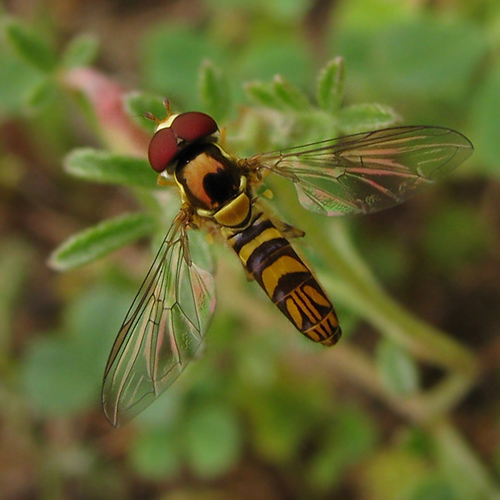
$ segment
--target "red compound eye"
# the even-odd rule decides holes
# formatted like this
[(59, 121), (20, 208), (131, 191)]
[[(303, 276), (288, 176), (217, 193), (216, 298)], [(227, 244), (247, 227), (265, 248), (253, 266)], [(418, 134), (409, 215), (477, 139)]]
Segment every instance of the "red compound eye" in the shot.
[(178, 151), (176, 136), (171, 128), (165, 128), (156, 132), (152, 138), (149, 145), (148, 154), (149, 161), (153, 169), (158, 172), (164, 171), (169, 163), (170, 163)]
[(171, 125), (171, 127), (177, 137), (188, 142), (192, 142), (203, 138), (212, 134), (218, 130), (218, 126), (212, 117), (204, 113), (198, 112), (187, 112), (181, 114), (176, 117)]

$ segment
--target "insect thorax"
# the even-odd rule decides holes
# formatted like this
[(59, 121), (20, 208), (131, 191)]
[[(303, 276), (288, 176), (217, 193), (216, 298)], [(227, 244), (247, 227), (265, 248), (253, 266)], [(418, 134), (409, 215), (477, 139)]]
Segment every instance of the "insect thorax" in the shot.
[(175, 176), (184, 198), (196, 211), (199, 216), (213, 219), (220, 225), (227, 227), (238, 227), (247, 223), (251, 215), (251, 196), (249, 192), (247, 179), (236, 162), (217, 145), (212, 143), (196, 143), (187, 147), (179, 157), (175, 172)]

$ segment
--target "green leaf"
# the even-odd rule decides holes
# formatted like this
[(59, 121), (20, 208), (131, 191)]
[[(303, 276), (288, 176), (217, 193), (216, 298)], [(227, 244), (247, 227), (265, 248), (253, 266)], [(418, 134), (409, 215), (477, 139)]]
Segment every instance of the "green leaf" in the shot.
[(27, 104), (32, 111), (38, 113), (46, 109), (55, 102), (60, 93), (59, 88), (52, 78), (46, 78), (30, 91), (27, 96)]
[(496, 176), (496, 178), (500, 178), (500, 169), (498, 159), (500, 156), (500, 142), (498, 139), (498, 131), (500, 128), (500, 99), (498, 98), (500, 85), (500, 66), (497, 62), (497, 66), (493, 68), (476, 89), (476, 96), (473, 102), (473, 106), (472, 117), (474, 129), (474, 142), (477, 153), (483, 159), (486, 164), (484, 168)]
[(414, 360), (408, 353), (408, 352), (393, 342), (382, 338), (377, 347), (376, 356), (376, 362), (382, 381), (389, 391), (395, 395), (406, 396), (414, 394), (419, 389), (419, 377), (417, 365)]
[[(363, 488), (368, 492), (368, 498), (390, 500), (407, 500), (409, 492), (429, 476), (428, 464), (423, 458), (407, 451), (399, 449), (394, 446), (390, 448), (387, 447), (378, 449), (363, 466)], [(477, 499), (479, 497), (469, 497), (473, 498)]]
[(70, 174), (76, 177), (95, 182), (153, 189), (157, 186), (156, 181), (156, 177), (146, 160), (133, 157), (114, 154), (109, 152), (90, 148), (81, 148), (73, 151), (64, 159), (64, 168)]
[(340, 106), (344, 92), (345, 68), (343, 58), (337, 57), (329, 62), (319, 73), (317, 84), (317, 101), (320, 107), (327, 112), (332, 114), (336, 113)]
[(49, 262), (52, 268), (59, 270), (66, 270), (89, 263), (131, 242), (152, 232), (154, 225), (153, 218), (145, 214), (135, 214), (122, 216), (102, 222), (71, 237), (53, 252)]
[(50, 73), (57, 67), (57, 56), (54, 50), (37, 34), (19, 22), (11, 20), (5, 25), (5, 30), (8, 40), (19, 55), (21, 57), (32, 66), (45, 73)]
[(23, 381), (30, 403), (44, 415), (67, 415), (86, 407), (94, 398), (97, 387), (87, 383), (85, 374), (87, 370), (78, 353), (65, 339), (53, 336), (47, 338), (41, 337), (33, 340), (23, 359), (22, 375)]
[(234, 68), (231, 75), (246, 82), (256, 78), (262, 81), (270, 81), (278, 74), (302, 88), (306, 88), (310, 83), (310, 76), (314, 70), (310, 51), (308, 47), (308, 43), (297, 30), (273, 30), (262, 32), (246, 50), (238, 52), (238, 58), (234, 63)]
[(253, 82), (249, 82), (245, 84), (245, 90), (248, 96), (255, 104), (273, 109), (281, 110), (285, 109), (281, 101), (276, 95), (272, 86), (268, 83), (257, 81)]
[(296, 111), (305, 111), (311, 109), (311, 104), (307, 96), (297, 87), (280, 75), (277, 75), (273, 81), (273, 89), (274, 93), (278, 99), (284, 105), (285, 109)]
[(130, 452), (130, 459), (136, 471), (142, 476), (149, 479), (160, 480), (173, 476), (178, 470), (180, 465), (178, 446), (178, 436), (171, 429), (164, 427), (149, 429), (139, 435), (133, 442)]
[(166, 111), (163, 98), (157, 94), (142, 92), (130, 92), (124, 96), (124, 106), (127, 113), (139, 126), (153, 133), (158, 123), (145, 117), (146, 113), (150, 114), (159, 119), (163, 119), (166, 115)]
[(111, 345), (111, 336), (115, 335), (131, 299), (129, 293), (115, 287), (100, 286), (87, 289), (72, 302), (64, 317), (64, 335), (59, 332), (52, 334), (47, 332), (33, 340), (21, 361), (21, 378), (29, 403), (44, 416), (53, 416), (70, 415), (88, 408), (92, 405), (97, 405), (103, 368)]
[(98, 53), (99, 47), (99, 42), (96, 36), (88, 34), (83, 34), (77, 36), (71, 40), (62, 56), (62, 64), (66, 69), (91, 65), (94, 61)]
[(201, 97), (202, 102), (207, 112), (211, 115), (218, 121), (223, 121), (227, 116), (231, 107), (231, 89), (227, 77), (220, 68), (215, 66), (213, 62), (209, 60), (205, 60), (201, 66), (199, 74), (199, 81)]
[(208, 37), (197, 27), (181, 26), (178, 22), (161, 25), (149, 30), (142, 44), (140, 60), (142, 64), (142, 70), (148, 87), (167, 96), (173, 102), (179, 102), (194, 108), (199, 105), (196, 83), (202, 61), (210, 54), (211, 59), (218, 61), (223, 61), (227, 58), (222, 55), (222, 50), (214, 41), (213, 37)]
[(5, 41), (1, 39), (0, 44), (1, 78), (0, 79), (0, 113), (4, 116), (20, 116), (24, 114), (27, 97), (40, 85), (46, 81), (47, 76), (34, 68), (23, 59), (19, 58)]
[(199, 408), (191, 413), (185, 424), (186, 453), (190, 465), (199, 476), (212, 477), (220, 475), (226, 472), (235, 465), (241, 454), (242, 448), (242, 437), (240, 427), (232, 408), (213, 403)]
[(452, 21), (444, 23), (436, 19), (423, 17), (395, 24), (379, 31), (377, 38), (371, 41), (374, 54), (382, 54), (382, 57), (375, 57), (375, 62), (378, 66), (379, 78), (382, 74), (389, 87), (410, 95), (416, 95), (421, 97), (440, 96), (446, 99), (457, 98), (465, 94), (469, 81), (489, 46), (484, 34), (479, 26), (467, 21)]
[(439, 476), (424, 479), (419, 483), (416, 486), (408, 497), (409, 500), (457, 500), (457, 493), (454, 487), (443, 478)]
[[(457, 16), (445, 16), (409, 15), (398, 13), (398, 8), (407, 9), (408, 5), (402, 2), (386, 2), (377, 20), (370, 10), (358, 6), (357, 13), (368, 19), (371, 26), (359, 19), (335, 18), (337, 29), (333, 30), (335, 41), (334, 50), (349, 61), (349, 72), (354, 85), (366, 94), (368, 88), (391, 100), (402, 99), (407, 106), (421, 106), (439, 99), (456, 102), (461, 105), (468, 98), (470, 86), (479, 65), (488, 52), (487, 32), (477, 23)], [(371, 2), (375, 7), (382, 2)]]
[(304, 399), (303, 393), (299, 392), (293, 395), (291, 386), (282, 386), (265, 393), (255, 400), (251, 409), (252, 414), (254, 432), (253, 441), (258, 452), (268, 460), (274, 463), (286, 463), (298, 455), (301, 444), (312, 426), (310, 419), (315, 417), (311, 414), (311, 407)]
[(316, 488), (326, 492), (339, 482), (345, 473), (346, 469), (364, 458), (371, 453), (377, 441), (376, 431), (373, 423), (359, 410), (353, 407), (339, 408), (338, 413), (324, 432), (317, 453), (312, 457), (308, 469), (308, 479)]
[(339, 120), (339, 127), (343, 133), (348, 134), (359, 132), (379, 129), (391, 126), (399, 120), (397, 113), (390, 107), (374, 103), (376, 104), (362, 104), (352, 105), (342, 109), (338, 114)]
[(136, 291), (134, 287), (117, 286), (105, 284), (97, 284), (81, 292), (76, 299), (67, 305), (64, 315), (64, 324), (70, 335), (69, 340), (73, 341), (81, 348), (85, 347), (88, 351), (88, 362), (97, 364), (99, 371), (97, 378), (100, 382), (101, 372), (112, 344), (132, 299), (131, 294)]

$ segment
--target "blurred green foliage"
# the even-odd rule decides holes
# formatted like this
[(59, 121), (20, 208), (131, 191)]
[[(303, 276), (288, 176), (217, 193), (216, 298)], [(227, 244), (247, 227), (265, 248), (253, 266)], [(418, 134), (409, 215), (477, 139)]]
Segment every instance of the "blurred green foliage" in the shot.
[[(90, 28), (64, 43), (69, 31), (58, 25), (58, 13), (34, 9), (28, 19), (2, 11), (0, 39), (0, 117), (4, 133), (0, 141), (0, 187), (6, 215), (0, 249), (1, 313), (0, 399), (2, 423), (12, 437), (0, 450), (0, 483), (10, 484), (4, 498), (140, 498), (198, 498), (232, 498), (235, 474), (252, 484), (257, 473), (260, 498), (383, 498), (387, 500), (499, 498), (489, 471), (491, 460), (498, 476), (498, 393), (488, 393), (480, 403), (480, 429), (467, 420), (469, 407), (460, 416), (469, 423), (472, 450), (434, 424), (460, 411), (452, 407), (418, 429), (419, 390), (440, 376), (418, 367), (418, 355), (388, 339), (365, 340), (363, 323), (340, 298), (339, 308), (347, 336), (365, 347), (375, 371), (364, 373), (348, 349), (340, 352), (350, 361), (351, 371), (331, 354), (300, 340), (253, 285), (245, 283), (237, 264), (223, 257), (219, 265), (219, 304), (204, 354), (165, 395), (126, 428), (115, 432), (107, 428), (99, 409), (100, 384), (108, 351), (147, 266), (143, 251), (104, 260), (61, 276), (48, 275), (45, 266), (49, 253), (78, 227), (81, 231), (55, 254), (59, 267), (68, 268), (94, 260), (153, 231), (161, 238), (176, 203), (156, 200), (155, 179), (144, 159), (127, 156), (112, 140), (99, 144), (102, 119), (85, 97), (69, 89), (64, 77), (73, 69), (92, 64), (105, 68), (114, 55)], [(200, 2), (200, 12), (182, 19), (171, 18), (168, 7), (154, 24), (151, 12), (130, 54), (131, 66), (118, 77), (142, 89), (127, 96), (125, 104), (131, 118), (150, 134), (153, 125), (138, 117), (146, 111), (162, 114), (161, 98), (168, 95), (174, 110), (206, 110), (227, 126), (229, 146), (241, 155), (400, 122), (437, 124), (459, 129), (471, 137), (477, 152), (447, 186), (442, 186), (400, 211), (349, 222), (351, 234), (375, 272), (413, 309), (425, 311), (445, 328), (457, 326), (455, 301), (462, 292), (462, 303), (473, 306), (464, 283), (485, 290), (498, 300), (498, 211), (497, 190), (500, 118), (500, 4), (491, 1), (426, 3), (394, 0), (353, 0), (340, 2), (219, 0)], [(305, 250), (325, 284), (330, 283), (330, 263), (314, 255), (318, 240), (305, 240)], [(488, 315), (477, 317), (477, 336), (485, 340), (498, 323)], [(135, 202), (121, 191), (78, 182), (78, 178), (131, 187)], [(325, 239), (337, 237), (331, 222), (316, 217), (313, 222)], [(276, 206), (293, 216), (294, 202), (277, 194)], [(126, 46), (133, 25), (113, 34)], [(118, 216), (137, 204), (141, 209), (135, 216)], [(376, 397), (360, 396), (356, 383)], [(138, 3), (137, 15), (147, 8)]]
[(108, 354), (106, 345), (101, 336), (92, 332), (110, 332), (121, 319), (121, 312), (129, 300), (129, 294), (119, 288), (107, 286), (98, 286), (83, 292), (67, 307), (60, 331), (47, 333), (31, 342), (20, 365), (21, 377), (29, 401), (36, 412), (46, 416), (70, 415), (83, 410), (94, 404), (99, 393), (103, 367)]

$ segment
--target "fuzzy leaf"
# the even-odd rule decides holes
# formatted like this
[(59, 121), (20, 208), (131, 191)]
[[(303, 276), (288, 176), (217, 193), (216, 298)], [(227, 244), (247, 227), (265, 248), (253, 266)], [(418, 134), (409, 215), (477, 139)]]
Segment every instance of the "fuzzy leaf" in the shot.
[(307, 96), (297, 87), (278, 74), (273, 81), (273, 91), (278, 100), (282, 102), (285, 108), (295, 111), (305, 111), (311, 108), (311, 104)]
[(97, 55), (99, 48), (99, 43), (96, 37), (88, 34), (84, 34), (75, 37), (70, 41), (62, 57), (62, 63), (64, 67), (68, 69), (83, 66), (87, 66), (93, 63)]
[(394, 125), (399, 120), (399, 116), (391, 107), (375, 103), (373, 104), (359, 104), (346, 107), (339, 112), (339, 127), (343, 133), (348, 134), (372, 130), (380, 129)]
[(345, 70), (343, 58), (337, 57), (329, 62), (320, 72), (318, 76), (317, 89), (317, 102), (322, 109), (329, 113), (335, 113), (339, 109), (341, 101), (343, 97), (344, 89)]
[(207, 112), (211, 115), (218, 121), (222, 121), (229, 113), (231, 105), (231, 99), (230, 86), (226, 76), (221, 69), (213, 64), (213, 62), (207, 60), (202, 63), (199, 74), (199, 81), (201, 98)]
[(89, 263), (131, 242), (152, 232), (154, 225), (153, 219), (147, 214), (132, 214), (107, 220), (74, 235), (67, 240), (52, 253), (49, 263), (52, 268), (59, 270), (66, 270)]
[(119, 155), (100, 150), (89, 148), (81, 148), (73, 151), (64, 159), (64, 168), (70, 174), (76, 177), (95, 182), (123, 185), (135, 187), (152, 188), (156, 188), (156, 177), (151, 169), (146, 160), (128, 156)]
[(157, 124), (153, 121), (145, 117), (145, 113), (150, 113), (158, 119), (163, 119), (166, 114), (164, 103), (163, 105), (164, 99), (158, 95), (144, 92), (129, 92), (124, 99), (124, 106), (128, 115), (141, 127), (153, 133), (154, 130)]
[(29, 92), (26, 97), (26, 102), (30, 109), (36, 112), (42, 111), (54, 103), (59, 95), (59, 88), (52, 78), (45, 78)]
[(57, 56), (54, 50), (36, 33), (15, 20), (11, 20), (6, 25), (5, 30), (7, 38), (19, 55), (21, 57), (32, 66), (45, 73), (49, 73), (55, 69), (57, 65)]
[(273, 109), (280, 110), (285, 110), (282, 102), (276, 95), (272, 86), (268, 83), (257, 81), (253, 82), (250, 82), (245, 85), (245, 89), (248, 96), (252, 101), (258, 105)]

